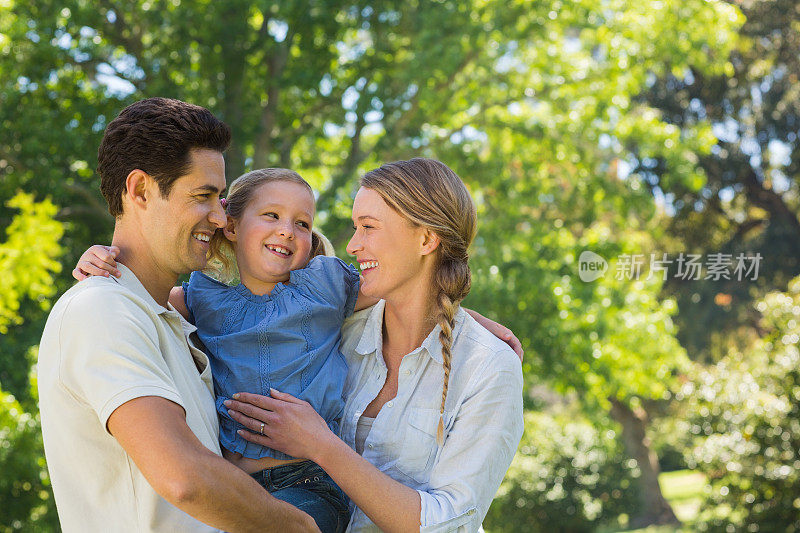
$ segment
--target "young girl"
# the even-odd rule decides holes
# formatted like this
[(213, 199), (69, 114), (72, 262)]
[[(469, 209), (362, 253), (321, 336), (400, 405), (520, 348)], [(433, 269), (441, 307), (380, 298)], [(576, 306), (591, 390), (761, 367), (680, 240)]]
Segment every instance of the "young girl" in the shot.
[[(211, 361), (219, 424), (219, 440), (226, 458), (250, 474), (275, 497), (290, 503), (311, 515), (323, 532), (344, 531), (349, 519), (348, 498), (318, 465), (247, 441), (236, 433), (244, 427), (232, 419), (223, 403), (239, 391), (269, 395), (272, 389), (288, 392), (307, 401), (317, 409), (333, 432), (338, 433), (344, 402), (342, 393), (348, 367), (339, 349), (343, 319), (374, 301), (358, 301), (359, 273), (338, 258), (323, 256), (324, 242), (312, 229), (316, 205), (311, 187), (299, 174), (287, 169), (253, 170), (234, 181), (223, 203), (229, 224), (211, 238), (211, 266), (216, 278), (201, 272), (192, 272), (189, 282), (171, 290), (169, 301), (186, 319), (195, 325)], [(219, 280), (233, 281), (232, 262), (234, 258), (240, 283), (232, 286)], [(86, 255), (101, 255), (102, 251), (90, 249)]]
[[(223, 403), (239, 392), (251, 392), (266, 396), (274, 389), (307, 401), (320, 414), (332, 432), (337, 435), (344, 406), (343, 389), (348, 370), (339, 348), (341, 322), (355, 310), (377, 303), (377, 299), (359, 296), (359, 273), (338, 258), (321, 256), (323, 246), (320, 237), (312, 231), (315, 206), (311, 187), (296, 172), (283, 169), (264, 169), (247, 173), (234, 181), (224, 204), (229, 224), (211, 238), (211, 263), (214, 277), (195, 271), (188, 282), (171, 290), (169, 301), (185, 318), (194, 323), (211, 361), (223, 456), (249, 473), (275, 497), (293, 504), (313, 517), (322, 531), (343, 531), (349, 521), (348, 499), (323, 469), (311, 461), (304, 461), (244, 439), (237, 432), (245, 427), (233, 419)], [(115, 270), (113, 256), (106, 247), (94, 246), (82, 256), (73, 274), (78, 280), (92, 274), (107, 275)], [(519, 343), (510, 331), (470, 311), (479, 322), (507, 341)], [(236, 263), (240, 283), (232, 286), (224, 282), (234, 282), (231, 272), (231, 254)], [(263, 423), (254, 430), (264, 434)]]

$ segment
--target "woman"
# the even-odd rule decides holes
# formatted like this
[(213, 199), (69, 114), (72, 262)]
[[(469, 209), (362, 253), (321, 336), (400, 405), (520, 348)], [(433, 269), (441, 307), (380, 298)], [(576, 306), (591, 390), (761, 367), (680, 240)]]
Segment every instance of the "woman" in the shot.
[(513, 457), (522, 434), (522, 376), (519, 358), (508, 346), (477, 324), (458, 304), (471, 289), (467, 250), (475, 234), (476, 209), (462, 181), (446, 165), (434, 160), (414, 159), (385, 165), (364, 175), (353, 206), (354, 234), (347, 251), (356, 256), (362, 270), (362, 293), (382, 300), (378, 305), (355, 314), (343, 330), (342, 350), (350, 366), (345, 385), (346, 400), (339, 439), (309, 404), (275, 390), (271, 399), (242, 392), (226, 403), (233, 417), (252, 431), (240, 431), (245, 439), (319, 464), (349, 496), (356, 507), (348, 531), (476, 531)]

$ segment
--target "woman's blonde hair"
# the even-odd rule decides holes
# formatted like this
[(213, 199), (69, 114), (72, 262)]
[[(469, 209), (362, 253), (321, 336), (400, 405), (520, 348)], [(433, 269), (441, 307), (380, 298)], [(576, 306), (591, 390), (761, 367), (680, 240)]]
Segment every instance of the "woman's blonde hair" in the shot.
[(469, 293), (471, 286), (471, 274), (468, 264), (468, 248), (475, 236), (477, 218), (475, 205), (463, 181), (445, 164), (432, 159), (416, 158), (412, 160), (389, 163), (369, 172), (362, 177), (360, 185), (378, 193), (388, 205), (415, 225), (431, 229), (439, 238), (437, 265), (433, 279), (438, 309), (438, 323), (441, 328), (439, 336), (442, 347), (444, 375), (439, 424), (437, 430), (437, 443), (443, 445), (443, 415), (448, 388), (451, 365), (454, 320), (459, 304)]
[[(304, 185), (313, 199), (314, 197), (312, 188), (299, 174), (289, 169), (277, 168), (266, 168), (252, 171), (242, 175), (230, 185), (228, 195), (224, 202), (224, 208), (227, 215), (235, 220), (239, 220), (252, 199), (257, 189), (265, 183), (285, 181)], [(238, 282), (238, 274), (234, 252), (232, 244), (225, 236), (220, 228), (215, 233), (210, 242), (209, 259), (205, 272), (222, 282), (230, 284)], [(309, 259), (319, 255), (329, 254), (330, 243), (318, 232), (312, 230), (312, 241)]]

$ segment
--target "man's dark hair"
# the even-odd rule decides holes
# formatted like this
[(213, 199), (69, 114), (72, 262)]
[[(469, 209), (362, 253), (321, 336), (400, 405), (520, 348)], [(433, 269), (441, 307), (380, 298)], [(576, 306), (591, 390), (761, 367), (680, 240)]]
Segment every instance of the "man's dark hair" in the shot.
[(101, 178), (101, 191), (108, 204), (109, 211), (115, 218), (123, 213), (122, 198), (126, 190), (126, 179), (130, 172), (136, 169), (142, 170), (154, 178), (163, 197), (168, 196), (175, 180), (191, 171), (191, 150), (196, 149), (207, 149), (224, 152), (230, 143), (231, 135), (230, 128), (205, 108), (173, 99), (155, 97), (139, 101), (125, 108), (107, 127), (98, 151), (98, 172)]

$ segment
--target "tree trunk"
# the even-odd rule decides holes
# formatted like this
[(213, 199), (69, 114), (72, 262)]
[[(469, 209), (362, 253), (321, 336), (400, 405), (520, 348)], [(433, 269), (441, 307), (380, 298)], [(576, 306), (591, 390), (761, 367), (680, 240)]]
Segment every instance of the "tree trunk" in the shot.
[(645, 433), (647, 418), (646, 412), (642, 409), (633, 410), (627, 405), (614, 398), (610, 398), (612, 418), (621, 425), (623, 442), (629, 456), (635, 459), (641, 472), (640, 480), (642, 492), (641, 496), (643, 507), (639, 513), (631, 519), (629, 527), (640, 528), (651, 525), (680, 524), (671, 507), (663, 496), (658, 480), (660, 470), (656, 454), (650, 449), (650, 442)]

